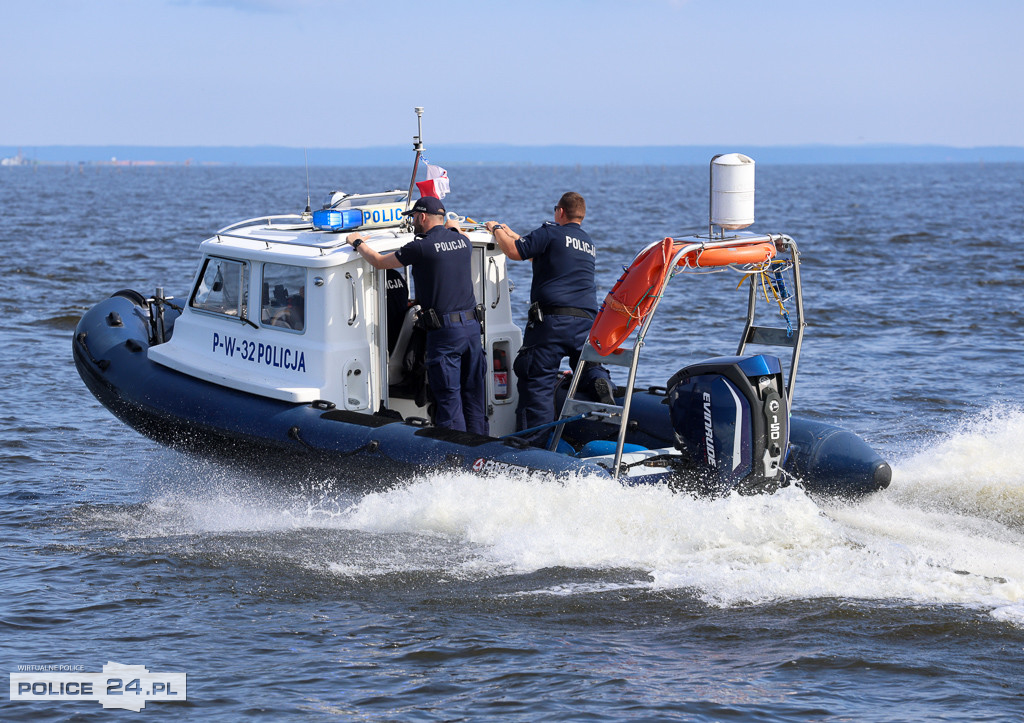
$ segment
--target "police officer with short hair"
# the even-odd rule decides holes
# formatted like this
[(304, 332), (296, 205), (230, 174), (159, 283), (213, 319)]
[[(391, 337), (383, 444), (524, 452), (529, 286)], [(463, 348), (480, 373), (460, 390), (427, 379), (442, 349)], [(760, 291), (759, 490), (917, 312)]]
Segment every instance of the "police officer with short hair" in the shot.
[(481, 343), (481, 327), (477, 314), (471, 272), (472, 249), (469, 239), (457, 230), (444, 225), (445, 209), (438, 198), (422, 197), (404, 215), (413, 217), (415, 238), (395, 252), (382, 255), (368, 245), (360, 233), (351, 233), (346, 240), (376, 269), (393, 269), (411, 265), (417, 299), (423, 309), (421, 318), (427, 327), (426, 357), (427, 376), (436, 404), (434, 423), (440, 427), (486, 435), (489, 430), (485, 407), (486, 358)]
[[(566, 192), (554, 208), (554, 223), (546, 222), (539, 228), (521, 237), (503, 224), (491, 221), (485, 225), (503, 252), (512, 260), (533, 260), (530, 317), (522, 346), (514, 363), (519, 399), (516, 413), (518, 430), (524, 430), (555, 420), (554, 391), (562, 358), (568, 356), (574, 370), (597, 312), (595, 272), (596, 246), (581, 225), (586, 213), (586, 202), (578, 192)], [(580, 381), (582, 388), (604, 403), (614, 404), (609, 373), (603, 366), (587, 363)], [(549, 434), (545, 431), (533, 435), (532, 441), (542, 444)]]

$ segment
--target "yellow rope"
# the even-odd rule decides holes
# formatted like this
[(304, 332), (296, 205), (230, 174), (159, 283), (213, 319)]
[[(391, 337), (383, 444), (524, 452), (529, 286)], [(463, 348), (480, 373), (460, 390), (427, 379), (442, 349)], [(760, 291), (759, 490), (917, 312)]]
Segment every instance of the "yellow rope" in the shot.
[(768, 278), (768, 271), (763, 271), (760, 273), (762, 286), (764, 290), (766, 303), (772, 303), (768, 296), (768, 290), (770, 287), (772, 296), (779, 307), (781, 315), (785, 315), (786, 311), (781, 297), (775, 285)]
[(626, 316), (631, 319), (638, 318), (639, 315), (634, 313), (635, 309), (631, 309), (609, 294), (605, 301), (605, 306), (611, 310)]
[[(738, 283), (736, 288), (739, 289), (749, 279), (752, 284), (757, 283), (756, 279), (760, 279), (761, 288), (766, 303), (771, 303), (773, 298), (779, 307), (781, 314), (785, 315), (786, 311), (782, 299), (774, 285), (768, 278), (768, 274), (770, 270), (770, 264), (768, 268), (762, 268), (759, 272), (751, 273), (745, 276)], [(769, 263), (780, 263), (776, 260)], [(769, 297), (769, 288), (771, 291), (771, 297)]]

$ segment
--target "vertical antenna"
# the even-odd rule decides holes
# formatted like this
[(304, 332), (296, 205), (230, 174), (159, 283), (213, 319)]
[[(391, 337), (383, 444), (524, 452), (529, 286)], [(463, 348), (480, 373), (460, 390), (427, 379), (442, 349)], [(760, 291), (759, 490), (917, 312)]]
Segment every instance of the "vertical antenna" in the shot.
[(422, 136), (422, 118), (424, 107), (415, 107), (414, 109), (417, 115), (417, 119), (418, 131), (413, 140), (413, 146), (416, 153), (407, 199), (406, 211), (408, 211), (412, 203), (412, 196), (415, 185), (415, 180), (419, 161), (423, 151)]
[(304, 155), (306, 179), (307, 191), (307, 202), (303, 216), (304, 219), (311, 214), (310, 194), (310, 190), (308, 166), (308, 157), (307, 150), (304, 146)]

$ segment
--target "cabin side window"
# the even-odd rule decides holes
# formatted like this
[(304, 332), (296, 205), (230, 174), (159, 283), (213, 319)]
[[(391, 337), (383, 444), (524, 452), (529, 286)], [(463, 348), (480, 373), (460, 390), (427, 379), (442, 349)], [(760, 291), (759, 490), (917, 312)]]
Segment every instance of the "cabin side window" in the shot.
[(247, 263), (214, 257), (210, 257), (205, 260), (203, 269), (190, 301), (191, 308), (244, 319), (247, 301)]
[(306, 271), (305, 267), (271, 263), (265, 263), (263, 267), (261, 311), (261, 325), (300, 331), (304, 331), (305, 307), (305, 291)]

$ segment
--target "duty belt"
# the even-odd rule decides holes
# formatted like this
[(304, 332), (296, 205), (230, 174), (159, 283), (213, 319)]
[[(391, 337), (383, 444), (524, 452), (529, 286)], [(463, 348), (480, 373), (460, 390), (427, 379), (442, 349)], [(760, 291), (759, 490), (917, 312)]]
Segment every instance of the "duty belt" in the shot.
[(441, 314), (442, 323), (446, 321), (452, 324), (457, 324), (466, 321), (477, 320), (477, 313), (475, 309), (468, 309), (470, 310), (455, 311)]
[(547, 306), (541, 306), (542, 313), (546, 315), (556, 315), (577, 317), (592, 320), (595, 318), (595, 314), (591, 311), (575, 307)]
[(448, 325), (454, 325), (466, 321), (479, 320), (479, 316), (476, 308), (472, 309), (458, 311), (439, 313), (432, 309), (428, 309), (423, 312), (422, 319), (427, 330), (436, 330)]

